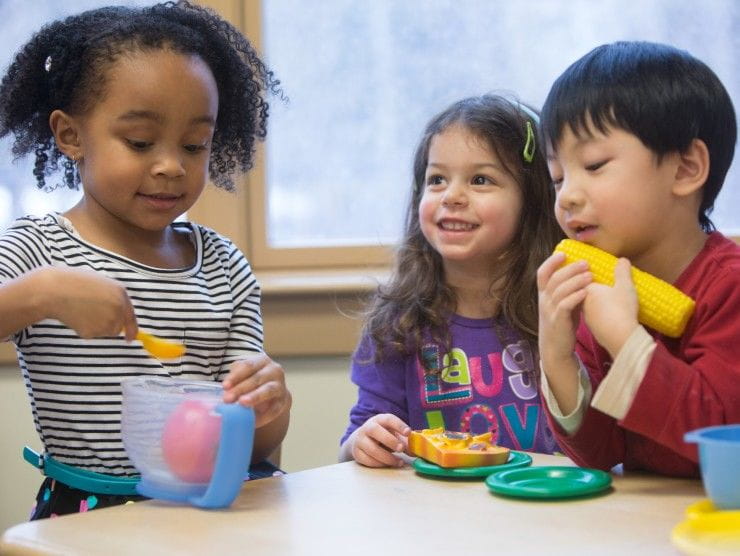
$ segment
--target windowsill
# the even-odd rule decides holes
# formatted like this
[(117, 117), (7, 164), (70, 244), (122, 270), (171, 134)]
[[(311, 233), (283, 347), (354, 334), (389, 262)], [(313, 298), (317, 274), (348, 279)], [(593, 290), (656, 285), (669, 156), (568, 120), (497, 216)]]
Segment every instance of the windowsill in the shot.
[(360, 269), (338, 269), (326, 270), (254, 271), (262, 288), (262, 309), (266, 352), (273, 357), (294, 356), (315, 356), (338, 355), (349, 356), (357, 345), (362, 325), (362, 313), (369, 296), (379, 285), (387, 280), (390, 270), (386, 267), (367, 267)]
[(268, 297), (284, 295), (337, 294), (369, 293), (376, 290), (378, 284), (386, 281), (389, 275), (389, 269), (382, 267), (370, 267), (361, 270), (357, 269), (307, 270), (308, 269), (284, 270), (254, 271), (262, 289), (263, 296)]

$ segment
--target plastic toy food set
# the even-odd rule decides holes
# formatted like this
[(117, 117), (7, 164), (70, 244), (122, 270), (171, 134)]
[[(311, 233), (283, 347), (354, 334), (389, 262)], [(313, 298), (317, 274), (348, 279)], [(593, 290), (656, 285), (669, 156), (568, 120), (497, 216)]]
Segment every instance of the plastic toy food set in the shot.
[(220, 385), (215, 383), (150, 377), (137, 377), (123, 380), (122, 427), (123, 442), (128, 456), (141, 474), (141, 479), (136, 486), (138, 493), (148, 497), (186, 503), (205, 508), (229, 507), (240, 490), (247, 475), (252, 451), (254, 431), (254, 414), (251, 408), (221, 402), (223, 391)]
[(481, 467), (502, 464), (508, 461), (510, 453), (510, 449), (491, 444), (491, 432), (479, 435), (462, 432), (445, 431), (442, 427), (411, 432), (408, 439), (408, 447), (410, 453), (445, 468), (468, 467)]
[(612, 480), (609, 474), (600, 470), (575, 467), (549, 466), (530, 467), (533, 460), (529, 454), (508, 449), (491, 443), (491, 432), (477, 436), (462, 432), (447, 431), (442, 428), (411, 431), (408, 441), (409, 453), (418, 456), (411, 464), (418, 474), (451, 479), (484, 479), (489, 491), (497, 495), (534, 500), (541, 499), (557, 499), (590, 496), (609, 490)]
[[(638, 297), (639, 305), (638, 319), (640, 323), (670, 337), (680, 337), (694, 311), (695, 303), (692, 299), (670, 284), (637, 268), (632, 267), (631, 271)], [(556, 246), (555, 251), (563, 252), (566, 256), (565, 265), (581, 260), (587, 260), (595, 282), (612, 286), (614, 282), (614, 270), (618, 259), (612, 255), (593, 246), (571, 239), (564, 239)]]

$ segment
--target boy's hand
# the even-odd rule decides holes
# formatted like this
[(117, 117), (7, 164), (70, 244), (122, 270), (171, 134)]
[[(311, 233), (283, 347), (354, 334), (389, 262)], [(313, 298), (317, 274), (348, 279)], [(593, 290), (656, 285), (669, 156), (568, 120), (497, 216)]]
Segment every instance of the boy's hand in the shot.
[(631, 265), (627, 259), (620, 258), (615, 268), (615, 282), (613, 287), (595, 283), (590, 284), (587, 288), (587, 295), (583, 306), (584, 318), (589, 329), (597, 341), (601, 345), (615, 358), (628, 338), (639, 324), (637, 318), (639, 307), (638, 296), (631, 275)]
[(566, 258), (564, 253), (556, 252), (543, 262), (537, 272), (539, 319), (539, 349), (542, 366), (547, 378), (549, 387), (562, 413), (566, 415), (572, 412), (577, 406), (578, 383), (578, 363), (574, 356), (577, 326), (582, 305), (587, 296), (587, 289), (593, 278), (586, 261), (580, 261), (561, 267)]
[(82, 338), (90, 338), (110, 336), (118, 336), (123, 330), (128, 341), (134, 340), (138, 327), (133, 307), (125, 288), (122, 284), (97, 272), (70, 268), (51, 267), (42, 269), (41, 285), (46, 303), (46, 317), (58, 320), (73, 330)]
[(541, 359), (545, 362), (571, 361), (575, 345), (575, 335), (578, 324), (581, 305), (587, 297), (587, 287), (592, 281), (592, 276), (585, 261), (581, 261), (562, 267), (566, 257), (562, 252), (556, 252), (545, 260), (538, 269), (537, 276), (539, 319), (539, 343)]
[(244, 358), (231, 364), (230, 371), (222, 383), (225, 391), (223, 398), (226, 403), (237, 402), (244, 406), (251, 406), (255, 413), (255, 429), (271, 422), (285, 411), (286, 405), (290, 404), (290, 397), (285, 380), (285, 374), (282, 366), (263, 353), (259, 353)]
[(405, 452), (408, 444), (407, 438), (410, 432), (410, 427), (395, 415), (385, 413), (376, 415), (367, 420), (364, 424), (353, 432), (347, 442), (352, 442), (351, 453), (354, 460), (363, 465), (370, 467), (400, 467), (404, 465), (404, 461), (395, 456), (392, 452)]

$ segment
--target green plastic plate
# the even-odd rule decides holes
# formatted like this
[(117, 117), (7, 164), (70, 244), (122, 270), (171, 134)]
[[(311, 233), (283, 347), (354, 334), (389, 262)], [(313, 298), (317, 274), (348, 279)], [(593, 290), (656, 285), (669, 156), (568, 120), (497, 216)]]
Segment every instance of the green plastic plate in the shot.
[(484, 478), (495, 472), (507, 469), (512, 469), (524, 467), (531, 464), (532, 458), (526, 453), (514, 451), (510, 451), (509, 458), (506, 463), (491, 466), (473, 467), (444, 468), (421, 458), (416, 458), (412, 463), (412, 467), (420, 474), (433, 476), (453, 478)]
[(599, 470), (575, 467), (557, 466), (537, 466), (520, 469), (514, 469), (497, 472), (487, 477), (485, 482), (489, 490), (497, 494), (514, 497), (540, 499), (567, 498), (591, 495), (610, 488), (612, 477), (606, 472)]

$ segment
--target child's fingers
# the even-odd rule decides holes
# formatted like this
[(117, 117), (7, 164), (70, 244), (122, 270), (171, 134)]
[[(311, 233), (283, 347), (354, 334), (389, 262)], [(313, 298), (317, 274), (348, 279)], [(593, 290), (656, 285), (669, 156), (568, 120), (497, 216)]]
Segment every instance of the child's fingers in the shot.
[(549, 256), (540, 266), (537, 271), (536, 276), (537, 286), (539, 290), (544, 290), (551, 277), (561, 266), (565, 260), (565, 254), (558, 251)]
[(253, 406), (255, 414), (255, 428), (258, 428), (271, 422), (284, 412), (287, 402), (287, 397), (275, 398), (263, 403)]
[(353, 458), (364, 465), (372, 467), (397, 467), (403, 464), (403, 461), (391, 453), (398, 450), (388, 448), (383, 444), (378, 442), (377, 439), (369, 435), (362, 434), (355, 440)]
[(225, 389), (229, 389), (243, 382), (251, 377), (261, 369), (273, 361), (265, 354), (260, 353), (249, 356), (246, 356), (239, 360), (232, 363), (228, 374), (223, 381), (223, 385)]
[(554, 296), (564, 283), (569, 285), (567, 287), (572, 288), (573, 278), (578, 278), (577, 283), (591, 277), (587, 261), (578, 261), (569, 265), (561, 266), (565, 259), (565, 255), (560, 252), (556, 252), (543, 262), (537, 270), (537, 286), (540, 293), (548, 293)]
[(368, 467), (395, 467), (399, 466), (399, 459), (394, 456), (390, 453), (377, 447), (373, 449), (369, 452), (359, 447), (356, 447), (353, 456), (356, 462)]
[(354, 445), (352, 453), (352, 457), (357, 463), (367, 467), (383, 467), (384, 465), (382, 462), (378, 461), (368, 454), (363, 450), (356, 445)]
[(230, 372), (223, 382), (224, 392), (224, 402), (229, 403), (238, 401), (244, 405), (255, 405), (276, 397), (282, 396), (286, 392), (285, 379), (285, 374), (282, 366), (275, 362), (265, 355), (261, 355), (245, 360), (237, 361), (232, 364)]
[(253, 408), (255, 413), (256, 427), (259, 427), (270, 422), (284, 411), (289, 399), (286, 386), (271, 382), (261, 387), (257, 390), (239, 397), (237, 403), (243, 406)]
[(135, 338), (138, 331), (138, 325), (133, 306), (129, 299), (128, 302), (124, 308), (124, 318), (123, 331), (127, 342), (131, 342)]
[(380, 425), (386, 430), (401, 437), (408, 437), (411, 431), (410, 427), (405, 422), (395, 415), (391, 414), (379, 414), (374, 419), (375, 422)]
[(625, 258), (620, 258), (616, 264), (614, 273), (615, 281), (615, 287), (634, 289), (634, 282), (631, 273), (631, 264), (629, 260)]
[[(394, 420), (400, 422), (401, 426), (406, 426), (403, 422), (393, 415), (387, 414), (381, 414), (367, 421), (362, 427), (365, 436), (384, 449), (390, 452), (397, 452), (403, 450), (403, 442), (400, 441), (396, 434), (403, 434), (397, 430)], [(392, 428), (388, 428), (388, 423), (394, 423)]]
[(593, 277), (585, 262), (580, 261), (557, 270), (541, 288), (538, 297), (538, 301), (540, 308), (540, 317), (545, 319), (547, 315), (555, 316), (564, 311), (570, 313), (585, 299), (587, 292), (586, 287), (593, 281)]
[(280, 396), (285, 390), (284, 383), (272, 380), (262, 383), (256, 381), (252, 383), (257, 385), (255, 389), (250, 389), (251, 387), (245, 387), (243, 383), (231, 390), (228, 394), (236, 395), (236, 401), (242, 405), (247, 406), (257, 406)]
[(588, 290), (586, 289), (592, 282), (592, 275), (588, 272), (584, 272), (571, 277), (557, 286), (552, 294), (551, 299), (557, 310), (569, 312), (573, 311), (577, 306), (583, 302), (587, 295)]

